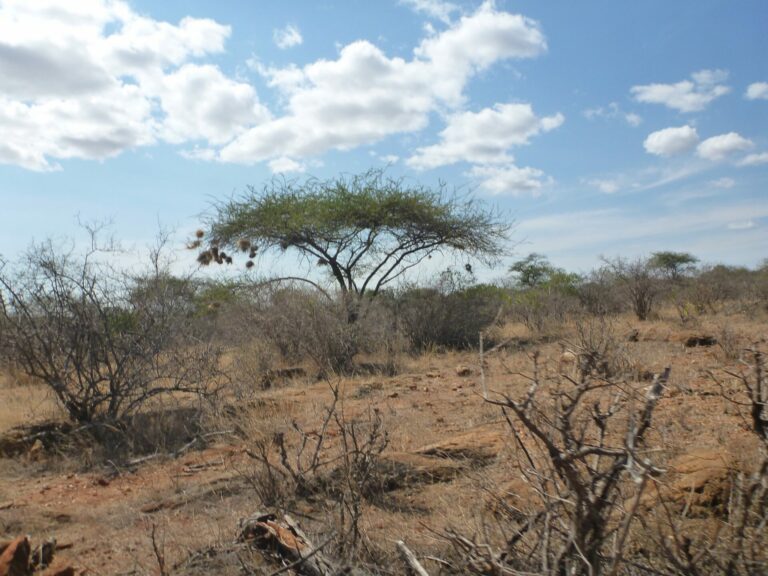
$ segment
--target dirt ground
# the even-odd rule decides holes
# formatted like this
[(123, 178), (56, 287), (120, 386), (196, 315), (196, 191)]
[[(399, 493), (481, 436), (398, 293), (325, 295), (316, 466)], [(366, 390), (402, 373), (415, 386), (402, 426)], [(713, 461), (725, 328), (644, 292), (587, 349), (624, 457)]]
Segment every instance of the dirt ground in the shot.
[[(237, 426), (238, 432), (212, 436), (204, 449), (191, 448), (176, 458), (161, 455), (133, 465), (76, 454), (56, 455), (35, 448), (0, 460), (0, 542), (27, 533), (34, 539), (57, 538), (61, 559), (92, 574), (159, 574), (158, 550), (167, 569), (177, 565), (176, 573), (216, 573), (199, 568), (205, 558), (222, 555), (219, 571), (230, 565), (234, 575), (243, 559), (231, 555), (239, 520), (263, 509), (253, 486), (255, 461), (247, 453), (256, 438), (291, 432), (294, 420), (306, 430), (317, 430), (332, 396), (327, 382), (298, 380), (252, 393), (211, 428), (226, 432)], [(362, 526), (368, 538), (386, 553), (401, 538), (424, 556), (439, 552), (445, 545), (438, 534), (448, 526), (474, 533), (492, 516), (492, 493), (515, 479), (507, 424), (499, 408), (483, 402), (483, 382), (478, 354), (449, 352), (402, 359), (400, 372), (394, 376), (367, 375), (341, 381), (341, 405), (346, 419), (364, 418), (377, 409), (390, 439), (384, 455), (422, 466), (420, 458), (430, 458), (430, 445), (453, 441), (455, 467), (442, 458), (443, 469), (427, 470), (428, 481), (407, 483), (391, 491), (385, 504), (367, 504)], [(654, 416), (653, 430), (657, 462), (662, 466), (688, 453), (717, 453), (746, 464), (755, 458), (757, 449), (740, 408), (722, 398), (723, 369), (742, 370), (738, 351), (754, 343), (766, 350), (766, 318), (736, 316), (707, 318), (697, 327), (684, 326), (672, 318), (640, 323), (627, 316), (613, 324), (626, 364), (623, 378), (638, 389), (648, 385), (649, 375), (671, 366), (671, 380)], [(487, 355), (483, 372), (487, 389), (517, 397), (525, 393), (529, 382), (517, 373), (530, 373), (533, 350), (540, 351), (540, 370), (553, 378), (568, 368), (562, 360), (563, 342), (574, 335), (566, 330), (555, 338), (539, 343), (518, 327), (509, 327), (508, 334), (517, 335), (505, 348)], [(5, 375), (0, 380), (0, 435), (17, 425), (64, 417), (43, 387)], [(293, 514), (319, 533), (331, 519), (322, 516), (325, 503), (308, 500), (295, 503)], [(687, 347), (686, 340), (696, 335), (713, 335), (727, 344)]]

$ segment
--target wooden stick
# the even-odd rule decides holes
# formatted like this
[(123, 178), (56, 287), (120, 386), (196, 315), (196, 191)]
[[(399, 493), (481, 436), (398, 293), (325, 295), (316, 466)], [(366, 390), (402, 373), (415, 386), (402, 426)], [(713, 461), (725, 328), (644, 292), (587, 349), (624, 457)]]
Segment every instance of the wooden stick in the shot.
[(417, 558), (405, 544), (402, 540), (396, 542), (397, 548), (403, 559), (409, 567), (412, 573), (417, 576), (429, 576), (429, 575), (419, 562)]

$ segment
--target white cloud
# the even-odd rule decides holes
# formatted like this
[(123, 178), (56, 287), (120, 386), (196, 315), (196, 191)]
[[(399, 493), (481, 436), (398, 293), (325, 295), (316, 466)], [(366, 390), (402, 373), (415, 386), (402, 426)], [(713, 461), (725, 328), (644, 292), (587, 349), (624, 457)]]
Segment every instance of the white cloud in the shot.
[(752, 220), (745, 220), (747, 221), (733, 222), (728, 224), (728, 229), (733, 230), (747, 230), (756, 227), (756, 223)]
[(714, 100), (730, 92), (730, 88), (722, 83), (728, 78), (728, 72), (721, 70), (702, 70), (691, 75), (692, 80), (686, 80), (673, 84), (659, 84), (639, 85), (631, 88), (631, 92), (637, 102), (662, 104), (670, 108), (687, 113), (700, 111), (704, 109)]
[(447, 119), (447, 126), (440, 134), (440, 143), (418, 149), (407, 162), (411, 166), (418, 169), (429, 169), (464, 161), (476, 164), (492, 164), (512, 162), (513, 158), (509, 153), (510, 148), (527, 144), (532, 137), (560, 126), (565, 119), (561, 114), (540, 118), (535, 115), (530, 104), (497, 104), (492, 108), (486, 108), (478, 112), (463, 112), (452, 115)]
[(473, 166), (470, 175), (481, 180), (480, 186), (494, 195), (510, 194), (514, 196), (527, 193), (537, 196), (544, 185), (550, 183), (552, 179), (546, 179), (543, 171), (529, 167), (519, 168), (513, 164), (502, 166)]
[(756, 82), (748, 86), (745, 96), (748, 100), (763, 99), (768, 100), (768, 82)]
[(743, 137), (734, 131), (729, 133), (720, 135), (709, 138), (700, 143), (697, 148), (697, 153), (699, 157), (715, 162), (724, 160), (733, 153), (747, 150), (753, 147), (753, 142)]
[(272, 160), (268, 163), (270, 170), (274, 173), (282, 173), (303, 172), (307, 169), (304, 165), (287, 157), (280, 157)]
[(455, 12), (460, 12), (460, 7), (453, 3), (440, 0), (400, 0), (400, 3), (409, 6), (415, 11), (426, 15), (427, 17), (442, 21), (446, 24), (451, 23), (451, 15)]
[(621, 119), (631, 126), (636, 127), (642, 123), (642, 117), (635, 113), (627, 113), (622, 110), (618, 103), (614, 102), (610, 102), (607, 107), (598, 107), (584, 110), (583, 114), (588, 120), (601, 119)]
[(768, 163), (768, 152), (758, 153), (750, 154), (745, 157), (736, 164), (743, 167), (754, 166), (760, 165)]
[(497, 11), (492, 2), (486, 0), (474, 14), (462, 17), (459, 22), (441, 34), (424, 40), (414, 51), (417, 58), (428, 63), (433, 88), (439, 98), (453, 105), (461, 104), (462, 90), (467, 78), (500, 60), (515, 58), (532, 58), (546, 51), (547, 44), (537, 22), (520, 15)]
[[(223, 51), (230, 29), (209, 19), (184, 17), (175, 25), (136, 14), (127, 3), (116, 0), (85, 0), (77, 2), (6, 0), (0, 4), (0, 132), (4, 135), (0, 150), (0, 163), (10, 163), (34, 170), (57, 170), (61, 158), (102, 159), (115, 156), (126, 150), (164, 140), (176, 143), (201, 139), (219, 145), (238, 134), (243, 124), (263, 121), (267, 115), (251, 86), (227, 78), (214, 66), (192, 64), (187, 61)], [(208, 157), (211, 153), (187, 152)]]
[(710, 183), (713, 187), (725, 189), (731, 189), (736, 185), (736, 181), (732, 178), (727, 177), (723, 177), (716, 180), (711, 181)]
[(474, 13), (463, 17), (448, 29), (421, 42), (416, 48), (412, 59), (389, 57), (369, 41), (360, 40), (343, 47), (336, 60), (320, 60), (302, 67), (270, 68), (253, 64), (272, 86), (280, 90), (286, 102), (286, 114), (251, 128), (220, 150), (222, 161), (250, 164), (281, 156), (300, 158), (315, 156), (332, 149), (347, 150), (365, 143), (372, 143), (392, 134), (415, 132), (426, 127), (433, 111), (459, 107), (464, 101), (464, 87), (476, 73), (501, 60), (533, 57), (546, 50), (546, 43), (537, 23), (518, 15), (498, 11), (487, 1)]
[(651, 154), (662, 156), (672, 156), (684, 153), (692, 149), (698, 143), (699, 139), (696, 129), (687, 125), (679, 127), (671, 127), (654, 132), (648, 135), (643, 144), (646, 151)]
[[(277, 167), (289, 166), (284, 158), (300, 164), (329, 150), (346, 150), (396, 134), (410, 133), (426, 128), (433, 113), (452, 115), (465, 104), (465, 86), (478, 73), (503, 60), (535, 57), (548, 49), (537, 21), (499, 10), (488, 0), (472, 13), (460, 15), (444, 30), (425, 37), (408, 57), (390, 57), (372, 43), (361, 39), (342, 48), (336, 59), (323, 59), (301, 66), (267, 67), (252, 59), (248, 65), (262, 74), (271, 88), (277, 90), (284, 112), (272, 115), (260, 102), (254, 86), (227, 75), (215, 65), (200, 60), (223, 51), (231, 29), (210, 19), (185, 17), (175, 24), (140, 15), (122, 0), (85, 0), (63, 3), (53, 0), (2, 0), (0, 10), (0, 161), (38, 170), (56, 169), (61, 158), (104, 159), (136, 147), (165, 142), (184, 145), (184, 157), (249, 164), (274, 161)], [(458, 15), (451, 4), (422, 0), (411, 5), (438, 14)], [(300, 33), (287, 28), (289, 42), (295, 42)]]
[(281, 29), (275, 29), (273, 32), (273, 41), (277, 47), (283, 50), (302, 44), (303, 38), (299, 30), (296, 26), (290, 24)]
[(269, 112), (259, 103), (254, 89), (248, 84), (234, 81), (226, 77), (216, 66), (208, 65), (186, 64), (178, 70), (164, 76), (158, 91), (162, 108), (166, 115), (163, 124), (162, 135), (168, 141), (178, 143), (189, 140), (206, 139), (212, 144), (221, 144), (227, 142), (244, 130), (244, 126), (265, 121), (270, 117)]
[(588, 184), (597, 188), (601, 192), (605, 194), (612, 194), (618, 191), (621, 187), (617, 180), (607, 179), (594, 179), (589, 181), (588, 180)]

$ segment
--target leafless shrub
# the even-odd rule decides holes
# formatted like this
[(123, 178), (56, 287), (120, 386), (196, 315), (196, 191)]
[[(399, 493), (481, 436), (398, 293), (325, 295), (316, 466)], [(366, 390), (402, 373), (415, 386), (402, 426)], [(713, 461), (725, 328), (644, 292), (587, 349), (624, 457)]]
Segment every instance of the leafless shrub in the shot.
[(263, 505), (283, 510), (290, 509), (297, 499), (323, 497), (334, 505), (328, 512), (334, 520), (334, 528), (338, 535), (336, 539), (336, 555), (346, 560), (354, 558), (366, 539), (360, 527), (365, 502), (377, 499), (384, 483), (377, 461), (389, 442), (379, 410), (371, 408), (363, 418), (347, 418), (344, 413), (343, 404), (337, 384), (329, 383), (333, 399), (326, 408), (321, 422), (317, 428), (308, 430), (296, 420), (292, 422), (290, 433), (279, 432), (268, 438), (257, 439), (247, 453), (256, 464), (250, 480)]
[(540, 335), (559, 330), (568, 320), (578, 312), (579, 304), (576, 295), (567, 291), (542, 287), (519, 292), (513, 296), (509, 312), (510, 317), (524, 324), (532, 333)]
[(727, 361), (736, 361), (740, 359), (745, 348), (745, 343), (742, 336), (726, 321), (721, 321), (717, 329), (716, 336), (717, 344), (722, 351), (724, 356)]
[(73, 420), (86, 423), (98, 420), (117, 421), (133, 414), (153, 399), (170, 394), (212, 395), (223, 378), (219, 362), (221, 350), (199, 331), (190, 309), (191, 281), (168, 275), (158, 252), (153, 253), (151, 272), (141, 277), (117, 269), (109, 260), (115, 254), (102, 252), (94, 245), (82, 258), (71, 252), (63, 252), (50, 241), (31, 249), (17, 268), (6, 264), (0, 271), (0, 315), (4, 323), (3, 348), (10, 362), (24, 372), (48, 385)]
[(731, 492), (724, 519), (709, 518), (710, 528), (690, 527), (684, 513), (676, 516), (662, 500), (656, 522), (647, 522), (641, 534), (646, 543), (645, 556), (636, 562), (647, 571), (678, 576), (691, 575), (754, 576), (767, 573), (768, 563), (768, 390), (766, 383), (763, 353), (755, 349), (750, 351), (751, 359), (742, 363), (743, 371), (724, 371), (733, 380), (726, 382), (713, 373), (713, 378), (719, 383), (726, 399), (746, 410), (748, 425), (760, 443), (760, 456), (752, 470), (736, 470), (731, 485)]
[(652, 312), (662, 293), (664, 285), (657, 276), (651, 262), (645, 258), (639, 258), (632, 260), (617, 257), (612, 259), (605, 259), (607, 270), (614, 278), (617, 283), (623, 288), (626, 297), (638, 319), (642, 321), (648, 319)]
[(566, 341), (567, 346), (576, 354), (579, 379), (583, 380), (594, 376), (610, 378), (622, 375), (629, 367), (629, 361), (625, 347), (616, 334), (615, 323), (605, 316), (600, 316), (596, 318), (580, 318), (575, 321), (576, 337), (571, 341)]
[(350, 303), (315, 292), (293, 288), (283, 288), (275, 290), (263, 290), (253, 320), (262, 338), (272, 345), (286, 362), (294, 363), (309, 359), (321, 372), (336, 373), (349, 373), (354, 371), (354, 358), (361, 353), (384, 356), (393, 373), (396, 369), (396, 358), (401, 346), (399, 332), (389, 311), (378, 300), (363, 300), (356, 304), (356, 321), (349, 322), (347, 316)]
[(655, 407), (666, 386), (669, 370), (655, 380), (642, 401), (636, 391), (613, 381), (589, 377), (578, 380), (567, 378), (565, 383), (545, 382), (539, 374), (537, 358), (534, 354), (534, 375), (523, 377), (531, 384), (522, 401), (506, 395), (487, 401), (501, 408), (518, 447), (519, 468), (535, 499), (530, 512), (518, 514), (506, 530), (503, 547), (452, 532), (444, 534), (459, 553), (455, 573), (584, 575), (615, 574), (624, 567), (627, 539), (636, 520), (638, 503), (652, 475), (659, 472), (649, 460), (646, 439)]
[(590, 315), (599, 316), (618, 314), (627, 310), (627, 303), (620, 287), (616, 285), (615, 278), (607, 267), (601, 267), (590, 272), (579, 286), (578, 291), (578, 296), (582, 306)]

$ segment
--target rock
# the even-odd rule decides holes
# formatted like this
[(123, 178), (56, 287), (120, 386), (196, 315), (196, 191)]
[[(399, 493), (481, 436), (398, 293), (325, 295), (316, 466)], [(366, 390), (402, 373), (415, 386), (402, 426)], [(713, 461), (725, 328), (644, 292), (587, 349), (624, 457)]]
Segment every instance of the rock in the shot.
[(417, 454), (402, 452), (382, 454), (376, 465), (376, 472), (382, 479), (382, 490), (392, 490), (416, 484), (426, 484), (449, 481), (454, 478), (466, 468), (462, 464), (440, 458), (435, 458)]
[(461, 365), (456, 368), (456, 375), (460, 377), (466, 377), (470, 376), (474, 373), (473, 372), (472, 368), (469, 367), (464, 365)]
[(32, 572), (30, 565), (31, 546), (27, 537), (21, 536), (9, 543), (4, 544), (0, 544), (0, 549), (2, 552), (0, 555), (0, 576), (30, 576)]
[(679, 457), (670, 463), (670, 471), (674, 473), (676, 477), (669, 485), (669, 496), (674, 501), (689, 506), (693, 513), (707, 509), (719, 512), (725, 512), (729, 496), (731, 484), (732, 460), (726, 453), (715, 450), (695, 450)]
[(651, 508), (663, 501), (665, 505), (678, 512), (687, 508), (687, 518), (705, 518), (713, 516), (724, 517), (727, 513), (727, 508), (731, 487), (731, 478), (734, 468), (733, 460), (726, 451), (714, 449), (697, 449), (684, 454), (674, 459), (668, 466), (668, 478), (659, 491), (647, 491), (641, 501), (645, 507)]
[(708, 335), (692, 335), (687, 337), (684, 343), (685, 347), (706, 347), (713, 346), (717, 344), (717, 340), (714, 336)]
[(497, 426), (491, 427), (486, 426), (459, 434), (437, 443), (420, 448), (415, 453), (427, 456), (435, 456), (448, 459), (469, 460), (479, 464), (487, 464), (497, 456), (504, 447), (507, 435), (505, 430)]

